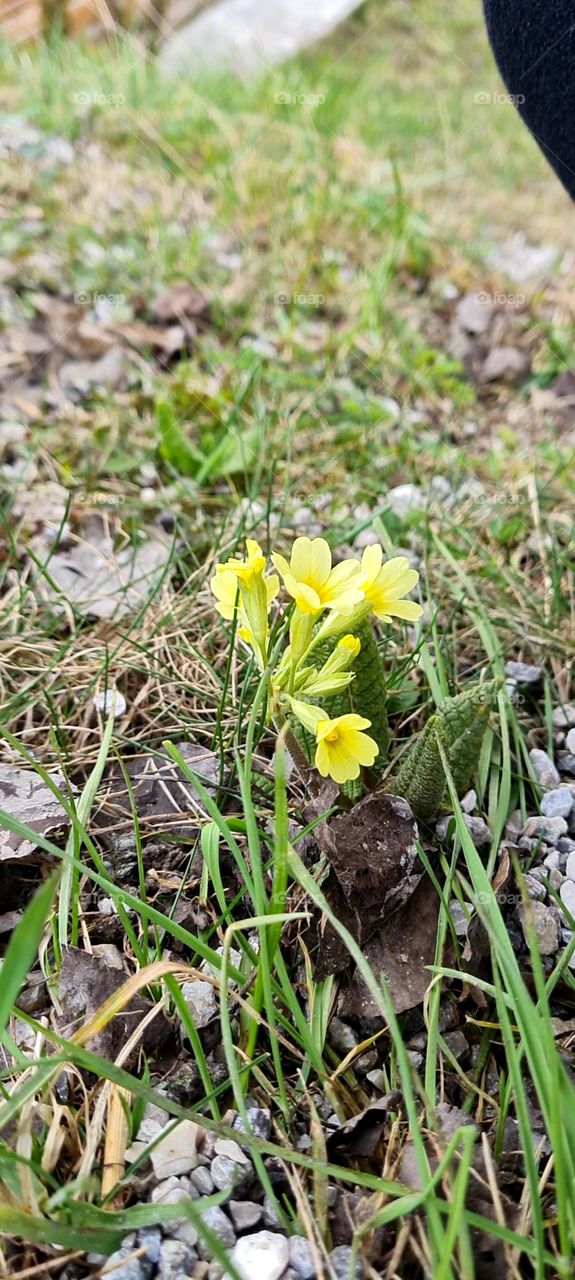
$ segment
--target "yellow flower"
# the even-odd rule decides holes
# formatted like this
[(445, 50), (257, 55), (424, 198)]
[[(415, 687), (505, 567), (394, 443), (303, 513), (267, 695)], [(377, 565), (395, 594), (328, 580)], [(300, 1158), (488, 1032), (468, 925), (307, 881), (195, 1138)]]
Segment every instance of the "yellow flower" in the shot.
[(315, 615), (328, 608), (344, 613), (350, 610), (364, 598), (359, 579), (360, 564), (356, 559), (350, 559), (332, 567), (332, 556), (328, 543), (322, 538), (310, 539), (305, 536), (295, 540), (289, 562), (279, 554), (272, 555), (272, 561), (282, 576), (286, 589), (295, 601), (301, 613)]
[(276, 574), (264, 577), (266, 560), (256, 540), (247, 539), (247, 558), (243, 560), (234, 558), (216, 566), (216, 572), (209, 585), (216, 599), (216, 609), (226, 620), (233, 620), (239, 588), (240, 598), (238, 616), (240, 637), (252, 646), (261, 665), (265, 665), (268, 629), (267, 623), (269, 608), (279, 589), (279, 580)]
[(406, 557), (394, 557), (382, 565), (382, 548), (378, 545), (367, 546), (362, 556), (360, 581), (369, 609), (378, 618), (384, 621), (396, 616), (410, 621), (418, 620), (424, 611), (417, 602), (401, 598), (415, 587), (419, 579), (419, 573), (410, 567)]
[(362, 731), (371, 726), (371, 721), (354, 713), (348, 713), (333, 719), (321, 719), (315, 725), (316, 743), (315, 764), (320, 774), (324, 777), (331, 776), (339, 785), (359, 777), (360, 767), (373, 765), (378, 754), (378, 745), (371, 737)]

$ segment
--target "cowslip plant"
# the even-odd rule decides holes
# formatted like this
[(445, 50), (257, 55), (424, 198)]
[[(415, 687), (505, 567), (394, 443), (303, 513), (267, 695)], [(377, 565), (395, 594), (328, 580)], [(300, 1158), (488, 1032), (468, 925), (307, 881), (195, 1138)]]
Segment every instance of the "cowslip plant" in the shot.
[[(297, 537), (288, 560), (276, 552), (270, 558), (277, 573), (269, 572), (265, 555), (256, 541), (247, 539), (245, 559), (233, 558), (218, 565), (210, 584), (219, 614), (228, 621), (237, 616), (239, 640), (251, 650), (262, 673), (270, 664), (267, 718), (279, 728), (294, 721), (309, 736), (314, 765), (322, 777), (330, 777), (342, 786), (357, 780), (363, 767), (371, 768), (381, 754), (386, 724), (380, 725), (376, 738), (365, 732), (372, 727), (372, 719), (351, 708), (333, 715), (332, 701), (360, 681), (360, 657), (374, 659), (369, 647), (374, 643), (369, 621), (373, 617), (387, 622), (394, 618), (415, 621), (422, 615), (422, 606), (406, 597), (420, 578), (404, 556), (383, 561), (381, 546), (369, 546), (360, 560), (350, 557), (333, 566), (331, 549), (323, 538)], [(289, 642), (276, 664), (271, 663), (269, 617), (280, 592), (280, 579), (290, 604)], [(384, 716), (384, 692), (381, 664), (375, 662), (369, 678), (371, 699), (380, 717)]]

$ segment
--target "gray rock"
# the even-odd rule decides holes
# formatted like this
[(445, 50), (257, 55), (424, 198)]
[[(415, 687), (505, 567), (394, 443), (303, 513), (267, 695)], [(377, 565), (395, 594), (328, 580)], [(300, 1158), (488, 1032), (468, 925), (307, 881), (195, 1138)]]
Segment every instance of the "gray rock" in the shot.
[(202, 1136), (202, 1131), (199, 1125), (189, 1119), (184, 1119), (172, 1130), (162, 1137), (153, 1150), (150, 1157), (155, 1176), (158, 1181), (188, 1173), (197, 1165), (197, 1150), (198, 1142)]
[(543, 795), (540, 806), (540, 811), (544, 816), (552, 818), (557, 817), (567, 818), (571, 812), (573, 805), (573, 797), (567, 785), (548, 791)]
[(544, 901), (546, 896), (546, 886), (537, 876), (530, 874), (525, 875), (525, 886), (529, 898), (533, 900), (539, 900)]
[(356, 1034), (350, 1026), (335, 1016), (329, 1024), (328, 1037), (330, 1044), (344, 1057), (352, 1050), (356, 1048), (359, 1042)]
[(218, 1155), (212, 1162), (210, 1169), (211, 1174), (215, 1187), (219, 1190), (231, 1190), (236, 1186), (242, 1177), (240, 1166), (235, 1162), (226, 1156)]
[(519, 348), (503, 345), (491, 349), (483, 365), (482, 372), (482, 379), (487, 382), (498, 381), (503, 381), (511, 385), (519, 385), (524, 379), (528, 377), (531, 369), (531, 362), (528, 352)]
[(352, 1267), (352, 1249), (348, 1246), (343, 1245), (333, 1249), (329, 1255), (329, 1263), (335, 1280), (362, 1280), (362, 1273), (363, 1269), (360, 1260), (356, 1262), (355, 1267)]
[[(192, 1017), (196, 1029), (203, 1029), (217, 1015), (218, 1007), (214, 989), (210, 983), (198, 979), (182, 984), (181, 991)], [(182, 1034), (186, 1033), (182, 1025)]]
[(568, 856), (571, 852), (575, 851), (575, 841), (567, 836), (562, 836), (557, 842), (557, 849), (561, 855), (565, 855)]
[(386, 1076), (384, 1072), (381, 1068), (377, 1068), (367, 1073), (366, 1078), (377, 1090), (383, 1094), (387, 1092), (388, 1085)]
[(493, 318), (494, 308), (480, 293), (467, 293), (461, 298), (455, 310), (454, 319), (457, 328), (470, 335), (477, 336), (484, 334), (488, 331)]
[(505, 665), (505, 673), (519, 685), (526, 687), (537, 685), (541, 681), (543, 673), (542, 667), (521, 662), (509, 661)]
[(150, 1226), (139, 1230), (137, 1238), (138, 1247), (146, 1249), (145, 1258), (149, 1263), (158, 1264), (162, 1242), (162, 1235), (161, 1231), (158, 1227)]
[(315, 1273), (315, 1269), (312, 1248), (307, 1238), (300, 1236), (292, 1236), (289, 1242), (289, 1253), (290, 1265), (300, 1280), (313, 1280)]
[(274, 1201), (267, 1195), (265, 1195), (263, 1203), (263, 1216), (265, 1227), (281, 1227), (281, 1221)]
[(566, 820), (562, 817), (533, 817), (527, 820), (524, 830), (524, 836), (528, 839), (533, 839), (543, 841), (551, 846), (555, 846), (559, 838), (567, 833), (568, 827)]
[(215, 1156), (223, 1156), (242, 1166), (250, 1166), (250, 1159), (235, 1140), (229, 1139), (216, 1139), (214, 1145), (213, 1151)]
[(521, 833), (523, 825), (523, 820), (520, 810), (515, 810), (510, 814), (505, 827), (505, 836), (506, 840), (515, 843), (519, 837)]
[(401, 519), (409, 514), (412, 510), (420, 510), (425, 508), (425, 500), (421, 489), (418, 485), (406, 483), (395, 487), (388, 491), (387, 496), (387, 502), (394, 514)]
[(567, 749), (571, 754), (575, 755), (575, 727), (570, 729), (566, 736), (565, 745)]
[[(256, 1137), (264, 1141), (269, 1138), (271, 1131), (271, 1112), (265, 1108), (255, 1106), (247, 1108), (247, 1117), (249, 1124), (249, 1131)], [(233, 1128), (240, 1133), (247, 1133), (242, 1117), (238, 1115), (233, 1124)]]
[(549, 870), (561, 870), (561, 855), (558, 849), (555, 849), (546, 855), (543, 861), (543, 866)]
[(157, 1274), (157, 1280), (179, 1280), (182, 1275), (191, 1272), (192, 1267), (197, 1259), (196, 1253), (184, 1242), (173, 1239), (165, 1239), (162, 1244), (160, 1251), (159, 1268)]
[(550, 908), (538, 901), (532, 901), (527, 908), (523, 904), (519, 909), (519, 915), (525, 940), (528, 941), (528, 927), (531, 923), (534, 928), (538, 947), (542, 956), (553, 955), (558, 950), (560, 937), (559, 927), (555, 915)]
[(565, 869), (565, 874), (568, 879), (575, 882), (575, 848), (568, 853)]
[(288, 1266), (290, 1258), (288, 1242), (285, 1236), (269, 1231), (260, 1232), (242, 1237), (236, 1244), (231, 1253), (231, 1259), (239, 1273), (246, 1280), (280, 1280)]
[(572, 917), (575, 917), (575, 882), (570, 879), (566, 879), (560, 889), (560, 896), (563, 904)]
[(556, 729), (570, 729), (575, 727), (575, 703), (567, 703), (562, 706), (555, 709), (552, 714), (552, 718), (553, 724)]
[[(450, 917), (454, 927), (456, 936), (461, 938), (466, 937), (469, 923), (469, 916), (457, 899), (453, 899), (450, 903), (449, 910)], [(473, 909), (469, 903), (471, 915)]]
[(464, 814), (465, 823), (473, 841), (477, 848), (491, 843), (491, 833), (489, 828), (485, 821), (480, 817), (468, 814)]
[(558, 769), (561, 774), (571, 777), (575, 777), (575, 754), (566, 754), (568, 755), (559, 756), (557, 762)]
[(132, 1238), (129, 1243), (124, 1242), (119, 1250), (106, 1258), (105, 1266), (107, 1270), (112, 1272), (114, 1280), (150, 1280), (153, 1273), (153, 1264), (141, 1256), (136, 1258), (129, 1257), (137, 1248), (136, 1240)]
[[(235, 1232), (229, 1219), (219, 1206), (214, 1206), (202, 1209), (200, 1201), (198, 1206), (203, 1220), (208, 1228), (218, 1239), (225, 1248), (231, 1249), (235, 1241)], [(201, 1242), (198, 1250), (201, 1257), (209, 1257), (209, 1252)]]
[(210, 1172), (208, 1168), (201, 1166), (191, 1172), (190, 1176), (190, 1180), (196, 1188), (201, 1196), (207, 1196), (213, 1193), (214, 1187), (213, 1180)]
[(558, 786), (560, 782), (560, 777), (557, 769), (552, 760), (546, 752), (537, 748), (532, 748), (529, 753), (530, 758), (536, 778), (542, 787), (546, 788), (550, 788)]
[(445, 1043), (457, 1060), (464, 1056), (469, 1050), (469, 1044), (464, 1034), (460, 1028), (452, 1031), (445, 1033), (444, 1038)]
[(263, 1214), (263, 1206), (252, 1201), (244, 1200), (230, 1200), (227, 1207), (235, 1229), (239, 1233), (252, 1230), (261, 1222)]
[(475, 790), (471, 789), (463, 796), (460, 802), (462, 810), (466, 814), (472, 814), (477, 805), (477, 795)]

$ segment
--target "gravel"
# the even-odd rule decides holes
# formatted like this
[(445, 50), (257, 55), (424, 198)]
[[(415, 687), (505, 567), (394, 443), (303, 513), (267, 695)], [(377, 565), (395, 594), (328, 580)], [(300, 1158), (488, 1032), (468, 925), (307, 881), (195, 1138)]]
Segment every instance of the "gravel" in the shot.
[(562, 902), (570, 914), (575, 917), (575, 882), (570, 879), (566, 879), (562, 885), (560, 891), (560, 895)]
[(313, 1254), (311, 1246), (306, 1238), (299, 1236), (293, 1236), (289, 1242), (289, 1256), (290, 1266), (298, 1277), (298, 1280), (313, 1280), (315, 1273)]
[(557, 787), (560, 782), (560, 775), (553, 761), (547, 753), (541, 749), (533, 748), (529, 753), (530, 758), (536, 778), (542, 787), (547, 788)]
[(183, 1120), (159, 1142), (152, 1152), (150, 1157), (155, 1176), (158, 1181), (189, 1172), (196, 1167), (198, 1160), (197, 1151), (198, 1141), (203, 1133), (200, 1127), (191, 1120)]
[(356, 1280), (362, 1280), (362, 1267), (360, 1262), (358, 1261), (352, 1270), (352, 1251), (351, 1247), (343, 1245), (336, 1248), (329, 1254), (329, 1260), (332, 1272), (335, 1280), (349, 1280), (349, 1276)]
[(250, 1231), (261, 1222), (263, 1214), (263, 1206), (253, 1201), (241, 1201), (231, 1199), (227, 1206), (234, 1228), (239, 1233)]
[[(191, 1015), (196, 1029), (203, 1029), (217, 1015), (218, 1009), (214, 988), (211, 983), (201, 980), (197, 980), (182, 984), (181, 991)], [(181, 1033), (185, 1035), (185, 1029), (182, 1024)]]
[(574, 803), (572, 794), (568, 786), (562, 786), (546, 792), (543, 796), (541, 801), (540, 810), (541, 814), (547, 817), (560, 817), (567, 818), (571, 812)]
[[(539, 949), (542, 956), (553, 955), (558, 950), (560, 942), (560, 931), (558, 922), (555, 914), (551, 908), (538, 901), (532, 901), (527, 908), (522, 905), (519, 909), (519, 915), (524, 936), (526, 942), (528, 942), (528, 926), (533, 924)], [(575, 885), (573, 887), (575, 894)]]
[(575, 882), (575, 848), (568, 853), (565, 868), (565, 876), (571, 881)]
[(570, 729), (575, 727), (575, 703), (567, 703), (560, 707), (556, 708), (552, 714), (552, 720), (553, 724), (556, 729)]
[(157, 1274), (157, 1280), (180, 1280), (183, 1275), (188, 1275), (197, 1259), (197, 1254), (184, 1242), (174, 1239), (167, 1239), (162, 1243), (160, 1251), (159, 1268)]
[(285, 1236), (265, 1230), (241, 1238), (231, 1252), (231, 1259), (239, 1273), (246, 1280), (280, 1280), (289, 1264), (289, 1246)]
[(558, 839), (566, 834), (568, 830), (568, 826), (564, 817), (544, 817), (542, 816), (529, 818), (526, 823), (524, 829), (524, 836), (528, 839), (542, 840), (551, 845), (556, 845)]

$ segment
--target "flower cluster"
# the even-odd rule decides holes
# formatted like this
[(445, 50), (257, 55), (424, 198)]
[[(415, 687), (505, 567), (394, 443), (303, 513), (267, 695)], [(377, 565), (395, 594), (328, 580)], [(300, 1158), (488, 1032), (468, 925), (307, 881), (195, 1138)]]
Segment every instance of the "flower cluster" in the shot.
[[(245, 560), (234, 558), (218, 565), (210, 584), (219, 614), (227, 620), (237, 619), (239, 637), (251, 648), (262, 672), (269, 661), (269, 612), (280, 590), (280, 580), (293, 603), (289, 631), (289, 644), (270, 676), (270, 715), (279, 723), (292, 716), (315, 738), (315, 764), (321, 775), (342, 784), (358, 777), (360, 768), (372, 766), (378, 754), (378, 745), (365, 731), (372, 724), (367, 718), (351, 713), (331, 719), (316, 701), (344, 690), (354, 678), (352, 668), (361, 646), (355, 630), (370, 616), (386, 621), (395, 617), (415, 622), (422, 614), (422, 606), (404, 597), (417, 585), (419, 575), (404, 557), (395, 557), (384, 563), (380, 545), (366, 548), (360, 561), (352, 557), (333, 566), (331, 550), (325, 539), (300, 537), (295, 540), (289, 561), (277, 553), (270, 556), (277, 573), (267, 573), (266, 558), (257, 542), (247, 539)], [(328, 638), (336, 641), (328, 658), (318, 667), (314, 662), (314, 653)]]

